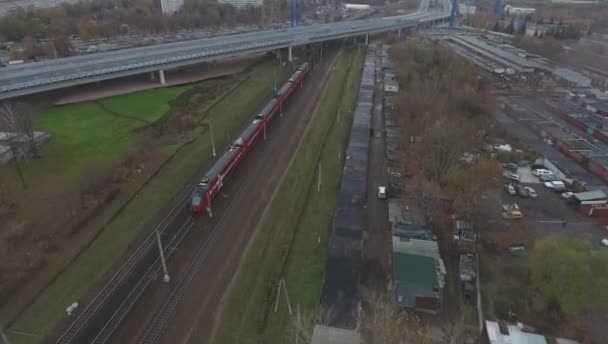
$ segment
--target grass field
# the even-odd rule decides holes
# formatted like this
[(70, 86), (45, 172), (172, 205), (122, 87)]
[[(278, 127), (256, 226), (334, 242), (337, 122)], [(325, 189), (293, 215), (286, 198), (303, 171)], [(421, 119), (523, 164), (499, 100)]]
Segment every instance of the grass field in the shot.
[[(98, 283), (104, 272), (123, 254), (134, 237), (142, 230), (144, 226), (197, 172), (205, 160), (211, 157), (210, 139), (207, 130), (203, 127), (199, 127), (189, 133), (193, 141), (178, 152), (171, 161), (138, 195), (113, 221), (106, 225), (89, 247), (82, 252), (56, 280), (40, 293), (33, 303), (23, 311), (8, 329), (13, 343), (40, 343), (43, 339), (65, 315), (65, 306), (71, 302), (82, 298), (84, 294)], [(264, 100), (271, 94), (274, 81), (271, 64), (265, 63), (253, 69), (248, 78), (228, 95), (200, 117), (212, 121), (216, 142), (226, 143), (224, 138), (229, 133), (240, 127), (247, 119), (252, 117)], [(277, 75), (280, 79), (285, 79), (291, 72), (291, 68), (282, 68)], [(22, 332), (33, 333), (38, 336), (18, 335)]]
[[(274, 306), (277, 282), (281, 277), (285, 279), (292, 307), (298, 305), (303, 313), (312, 313), (316, 310), (324, 270), (328, 236), (331, 229), (344, 160), (344, 154), (352, 117), (351, 109), (356, 100), (364, 54), (355, 50), (343, 53), (338, 59), (335, 70), (325, 89), (310, 125), (286, 175), (261, 221), (255, 238), (228, 296), (216, 339), (220, 343), (284, 343), (291, 318), (288, 313), (285, 299), (281, 300), (278, 313), (274, 313)], [(321, 164), (322, 186), (317, 192), (318, 165)], [(337, 113), (341, 109), (339, 122)]]
[[(102, 104), (112, 111), (151, 123), (160, 119), (170, 108), (169, 103), (185, 92), (190, 90), (195, 86), (189, 85), (166, 88), (161, 88), (133, 93), (131, 94), (107, 98), (101, 101)], [(207, 89), (217, 84), (217, 80), (212, 79), (196, 84), (196, 88)]]
[[(110, 162), (120, 157), (138, 137), (138, 133), (133, 130), (144, 125), (148, 122), (155, 122), (169, 110), (169, 102), (193, 86), (179, 86), (168, 88), (162, 88), (106, 98), (99, 101), (118, 113), (124, 113), (139, 118), (144, 121), (114, 116), (94, 102), (87, 102), (55, 107), (41, 114), (37, 120), (39, 129), (51, 133), (52, 140), (41, 150), (42, 158), (29, 161), (24, 167), (23, 171), (26, 179), (35, 188), (40, 178), (44, 184), (50, 179), (69, 179), (79, 175), (91, 164), (100, 165)], [(201, 84), (210, 83), (215, 81), (206, 81)]]

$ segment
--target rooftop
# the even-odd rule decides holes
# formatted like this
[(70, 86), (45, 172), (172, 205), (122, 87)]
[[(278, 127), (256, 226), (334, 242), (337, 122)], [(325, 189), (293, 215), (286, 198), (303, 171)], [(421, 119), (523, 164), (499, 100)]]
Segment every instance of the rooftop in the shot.
[(554, 74), (559, 77), (569, 81), (581, 87), (591, 87), (591, 79), (575, 71), (565, 68), (557, 68), (554, 70)]
[(599, 190), (595, 190), (591, 191), (583, 192), (579, 193), (575, 193), (574, 196), (577, 199), (582, 202), (587, 201), (601, 200), (605, 200), (607, 197), (606, 195), (603, 191)]
[(402, 282), (420, 285), (432, 289), (438, 289), (439, 287), (436, 270), (436, 262), (435, 258), (395, 252), (393, 254), (393, 279), (400, 283)]
[(359, 333), (354, 330), (343, 329), (321, 325), (316, 325), (314, 329), (311, 344), (359, 344), (361, 340)]
[[(498, 322), (490, 321), (485, 321), (485, 328), (490, 344), (547, 344), (552, 342), (547, 341), (544, 335), (533, 333), (524, 332), (519, 327), (512, 325), (507, 325), (507, 329), (506, 333), (502, 333)], [(555, 338), (556, 342), (560, 344), (578, 344), (577, 341), (559, 338)]]

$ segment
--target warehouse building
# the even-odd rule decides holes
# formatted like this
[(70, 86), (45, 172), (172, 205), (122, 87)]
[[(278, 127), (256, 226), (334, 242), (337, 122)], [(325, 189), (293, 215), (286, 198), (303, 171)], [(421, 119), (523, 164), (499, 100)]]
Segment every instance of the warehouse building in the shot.
[(231, 5), (237, 8), (254, 7), (259, 7), (263, 5), (263, 0), (218, 0), (219, 5), (220, 4), (224, 4)]
[(161, 0), (161, 7), (163, 14), (172, 14), (176, 12), (180, 11), (184, 4), (184, 0)]

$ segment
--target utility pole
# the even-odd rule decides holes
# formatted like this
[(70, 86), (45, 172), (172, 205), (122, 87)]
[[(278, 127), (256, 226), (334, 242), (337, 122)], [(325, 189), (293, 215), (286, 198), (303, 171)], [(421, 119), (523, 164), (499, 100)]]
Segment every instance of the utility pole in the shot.
[(457, 4), (457, 0), (453, 0), (452, 2), (451, 15), (450, 13), (449, 24), (449, 28), (451, 29), (453, 28), (455, 24), (456, 8)]
[(264, 140), (268, 139), (267, 138), (266, 124), (266, 120), (265, 118), (261, 119), (263, 120), (263, 127), (264, 133), (263, 131), (264, 136)]
[(158, 230), (157, 229), (156, 234), (157, 240), (161, 262), (163, 269), (164, 274), (163, 279), (164, 282), (167, 283), (170, 281), (170, 276), (169, 276), (167, 268), (162, 245), (160, 234)]
[(213, 216), (212, 210), (211, 207), (211, 200), (209, 196), (209, 195), (208, 191), (206, 194), (207, 202), (207, 207), (206, 209), (210, 218), (214, 217)]
[(285, 294), (287, 300), (287, 304), (289, 313), (291, 316), (293, 312), (291, 306), (290, 300), (287, 292), (286, 285), (284, 278), (281, 278), (278, 283), (277, 288), (278, 286), (277, 294), (277, 298), (276, 296), (275, 303), (274, 312), (276, 313), (278, 310), (278, 306), (279, 300), (281, 293), (282, 289)]
[(292, 311), (291, 305), (287, 290), (286, 285), (286, 283), (283, 277), (282, 279), (281, 279), (285, 295), (287, 300), (288, 310), (290, 315), (292, 315), (293, 312)]
[(2, 340), (3, 344), (11, 344), (11, 343), (8, 338), (8, 337), (5, 333), (3, 328), (1, 326), (0, 329), (0, 337)]
[(216, 151), (214, 141), (214, 139), (212, 127), (212, 122), (210, 121), (209, 120), (210, 138), (211, 136), (212, 151), (213, 157), (216, 157)]
[(16, 148), (15, 149), (15, 145), (16, 144), (11, 141), (10, 145), (11, 153), (13, 156), (17, 173), (21, 182), (23, 189), (27, 189), (28, 188), (23, 176), (21, 168), (19, 161), (19, 154)]
[(282, 280), (283, 279), (279, 280), (278, 285), (277, 298), (276, 296), (275, 303), (274, 312), (276, 313), (278, 309), (278, 304), (281, 292)]
[(320, 192), (321, 184), (322, 180), (322, 167), (320, 162), (319, 161), (318, 172), (318, 192)]
[(300, 332), (303, 331), (301, 321), (301, 319), (300, 306), (298, 302), (297, 306), (296, 323), (297, 323), (296, 327), (297, 329), (296, 331), (295, 344), (299, 344), (299, 342)]
[(494, 14), (497, 18), (498, 17), (500, 16), (501, 4), (501, 0), (497, 0), (495, 1)]

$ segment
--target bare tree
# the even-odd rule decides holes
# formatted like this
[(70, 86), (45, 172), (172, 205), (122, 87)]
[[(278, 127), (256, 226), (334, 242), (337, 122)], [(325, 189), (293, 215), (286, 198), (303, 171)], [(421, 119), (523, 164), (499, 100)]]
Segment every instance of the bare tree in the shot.
[(431, 344), (433, 341), (428, 330), (414, 314), (400, 310), (394, 303), (390, 294), (372, 291), (363, 291), (364, 302), (367, 306), (363, 313), (362, 328), (364, 343), (371, 344)]
[(13, 103), (7, 102), (0, 104), (0, 130), (5, 131), (6, 133), (6, 143), (10, 148), (19, 178), (24, 189), (27, 188), (21, 169), (19, 158), (22, 155), (19, 138), (19, 130), (17, 129), (19, 126), (19, 119), (17, 108)]
[(21, 154), (32, 154), (37, 157), (37, 148), (35, 143), (34, 124), (34, 107), (21, 103), (22, 104), (17, 104), (10, 102), (5, 102), (0, 105), (0, 130), (4, 130), (12, 134), (15, 143), (19, 143), (24, 139), (26, 140), (29, 147), (24, 148), (18, 147), (21, 151)]

